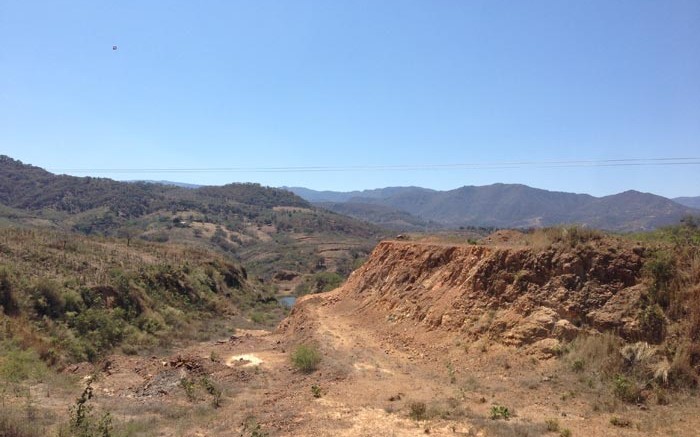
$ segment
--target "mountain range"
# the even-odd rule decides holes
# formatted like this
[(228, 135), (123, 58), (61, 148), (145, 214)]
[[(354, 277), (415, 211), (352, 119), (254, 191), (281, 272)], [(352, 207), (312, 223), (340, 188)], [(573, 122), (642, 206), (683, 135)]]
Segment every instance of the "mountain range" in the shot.
[[(476, 227), (522, 228), (568, 224), (578, 224), (595, 228), (618, 231), (639, 231), (677, 223), (686, 215), (700, 215), (700, 197), (671, 199), (632, 190), (604, 197), (544, 190), (518, 184), (496, 184), (484, 186), (465, 186), (453, 190), (441, 191), (418, 187), (393, 187), (351, 192), (317, 191), (300, 187), (271, 188), (249, 183), (218, 186), (201, 186), (165, 181), (120, 182), (105, 178), (81, 177), (53, 174), (43, 169), (0, 155), (0, 219), (46, 224), (89, 233), (112, 235), (123, 232), (125, 227), (146, 239), (180, 238), (182, 233), (173, 231), (182, 222), (198, 228), (197, 241), (203, 235), (223, 248), (241, 254), (261, 243), (288, 241), (288, 237), (334, 235), (330, 240), (358, 237), (369, 243), (383, 232), (369, 224), (396, 230), (433, 230), (443, 228)], [(266, 257), (254, 250), (249, 256), (258, 259)]]
[(417, 187), (400, 187), (348, 192), (318, 191), (297, 187), (285, 187), (290, 191), (315, 204), (340, 213), (390, 227), (412, 229), (442, 227), (453, 228), (467, 226), (476, 226), (510, 228), (522, 228), (570, 224), (577, 224), (594, 228), (617, 231), (640, 231), (677, 223), (686, 215), (700, 215), (700, 210), (692, 207), (699, 198), (685, 198), (685, 205), (661, 196), (632, 190), (609, 196), (599, 197), (583, 194), (550, 191), (517, 184), (499, 184), (483, 186), (465, 186), (453, 190), (441, 191)]

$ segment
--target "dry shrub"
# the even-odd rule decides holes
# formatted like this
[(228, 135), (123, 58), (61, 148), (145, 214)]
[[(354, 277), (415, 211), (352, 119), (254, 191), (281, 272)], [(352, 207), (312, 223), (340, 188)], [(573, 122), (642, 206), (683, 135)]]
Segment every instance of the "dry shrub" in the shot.
[(675, 387), (680, 388), (696, 387), (698, 382), (698, 375), (697, 368), (700, 364), (700, 345), (688, 342), (680, 346), (676, 351), (671, 362), (668, 376), (669, 380)]
[(639, 342), (623, 346), (620, 353), (631, 368), (639, 365), (643, 366), (649, 363), (656, 355), (656, 349), (652, 346), (645, 342)]
[(44, 431), (37, 428), (32, 422), (27, 420), (27, 417), (16, 413), (8, 408), (4, 407), (0, 409), (0, 436), (5, 437), (42, 437), (46, 435)]
[(603, 334), (587, 335), (580, 336), (571, 343), (570, 351), (567, 358), (571, 363), (577, 362), (581, 362), (585, 363), (586, 368), (610, 376), (614, 375), (619, 372), (623, 365), (623, 358), (620, 352), (623, 342), (619, 337), (609, 333), (603, 333)]
[(473, 417), (470, 421), (478, 427), (485, 431), (484, 435), (496, 437), (539, 437), (547, 434), (547, 426), (543, 423), (534, 423), (523, 421), (512, 421), (492, 420), (484, 418)]
[(601, 240), (604, 234), (600, 231), (579, 226), (571, 226), (565, 227), (553, 227), (537, 229), (528, 234), (525, 238), (526, 244), (536, 250), (545, 250), (555, 245), (571, 248), (575, 248), (580, 244), (584, 244), (593, 241)]
[(424, 402), (420, 402), (416, 401), (409, 404), (409, 417), (414, 420), (418, 421), (425, 420), (428, 418), (427, 406)]

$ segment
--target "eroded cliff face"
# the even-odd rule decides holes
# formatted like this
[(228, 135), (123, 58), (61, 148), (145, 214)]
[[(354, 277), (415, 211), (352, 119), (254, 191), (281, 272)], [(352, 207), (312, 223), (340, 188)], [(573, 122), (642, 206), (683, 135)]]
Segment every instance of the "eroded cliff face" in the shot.
[(411, 325), (422, 330), (450, 332), (475, 338), (486, 335), (493, 340), (508, 345), (519, 346), (540, 342), (541, 348), (554, 347), (558, 340), (573, 338), (581, 329), (598, 330), (613, 330), (629, 338), (643, 337), (637, 326), (638, 301), (642, 287), (640, 280), (644, 251), (640, 246), (624, 246), (619, 241), (611, 240), (579, 245), (575, 247), (554, 247), (544, 250), (535, 250), (524, 247), (458, 246), (401, 241), (384, 241), (377, 246), (366, 263), (352, 275), (338, 293), (338, 298), (358, 301), (360, 313), (372, 313), (374, 317), (385, 315), (388, 325)]

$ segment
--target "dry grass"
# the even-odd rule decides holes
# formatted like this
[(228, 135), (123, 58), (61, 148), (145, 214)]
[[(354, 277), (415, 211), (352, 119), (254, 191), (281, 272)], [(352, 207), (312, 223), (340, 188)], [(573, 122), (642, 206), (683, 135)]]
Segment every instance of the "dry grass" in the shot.
[(22, 414), (4, 406), (0, 410), (0, 436), (5, 437), (42, 437), (46, 435), (45, 430), (35, 425), (33, 418), (30, 413)]
[(565, 360), (569, 366), (578, 372), (582, 370), (589, 372), (593, 372), (611, 376), (619, 372), (623, 364), (623, 359), (620, 353), (623, 343), (619, 337), (609, 333), (593, 335), (582, 335), (575, 339), (569, 346), (569, 352), (566, 356)]
[(606, 235), (597, 230), (576, 226), (568, 227), (553, 227), (536, 229), (524, 235), (524, 241), (526, 245), (536, 251), (541, 251), (546, 250), (554, 246), (560, 246), (568, 248), (574, 248), (580, 244), (584, 244), (600, 240)]

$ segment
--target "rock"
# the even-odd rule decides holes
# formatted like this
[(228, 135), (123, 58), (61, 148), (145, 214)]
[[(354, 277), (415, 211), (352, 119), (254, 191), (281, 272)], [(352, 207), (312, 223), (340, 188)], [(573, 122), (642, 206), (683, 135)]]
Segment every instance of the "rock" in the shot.
[(544, 307), (540, 307), (525, 318), (503, 336), (505, 343), (517, 346), (526, 344), (530, 344), (536, 341), (550, 336), (556, 320), (557, 316), (556, 312), (550, 308)]
[(555, 324), (552, 333), (554, 337), (562, 341), (570, 341), (577, 337), (580, 331), (581, 330), (566, 319), (559, 319)]
[(547, 338), (539, 341), (533, 344), (532, 347), (533, 352), (541, 358), (544, 359), (550, 358), (556, 356), (560, 353), (561, 348), (561, 344), (559, 340), (552, 338)]
[(616, 330), (628, 338), (632, 338), (638, 330), (634, 323), (636, 318), (637, 304), (645, 286), (640, 284), (635, 286), (624, 289), (611, 297), (603, 306), (588, 313), (587, 317), (595, 328), (599, 330)]

